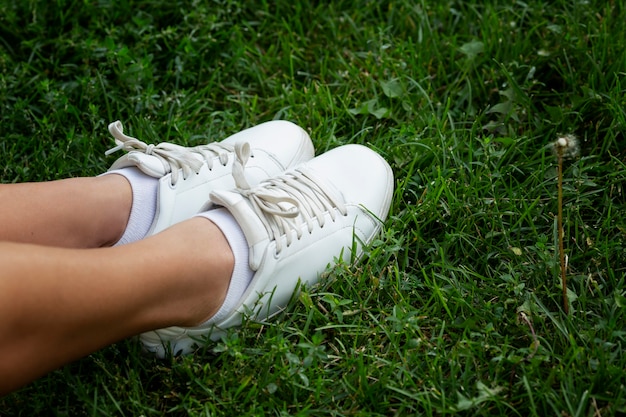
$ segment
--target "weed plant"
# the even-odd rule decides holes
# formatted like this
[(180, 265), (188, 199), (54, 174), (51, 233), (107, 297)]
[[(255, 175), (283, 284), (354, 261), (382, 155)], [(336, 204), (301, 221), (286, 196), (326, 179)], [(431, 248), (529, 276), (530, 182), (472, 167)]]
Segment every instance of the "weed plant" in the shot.
[[(120, 118), (130, 134), (149, 142), (171, 141), (185, 146), (207, 143), (269, 119), (294, 120), (311, 134), (318, 154), (346, 143), (360, 143), (375, 149), (391, 163), (397, 181), (391, 212), (383, 234), (367, 250), (365, 259), (356, 266), (341, 264), (326, 273), (320, 285), (294, 298), (287, 313), (265, 323), (251, 323), (191, 356), (157, 360), (143, 353), (135, 340), (122, 341), (52, 373), (0, 400), (0, 415), (13, 416), (172, 416), (304, 415), (357, 416), (409, 415), (608, 416), (626, 412), (626, 281), (625, 127), (626, 123), (626, 10), (620, 1), (393, 1), (341, 0), (331, 2), (199, 0), (0, 1), (0, 181), (6, 183), (97, 175), (114, 161), (103, 153), (114, 144), (105, 126)], [(568, 264), (569, 315), (563, 313), (557, 238), (557, 171), (551, 144), (560, 132), (578, 135), (581, 155), (563, 166), (563, 232)]]

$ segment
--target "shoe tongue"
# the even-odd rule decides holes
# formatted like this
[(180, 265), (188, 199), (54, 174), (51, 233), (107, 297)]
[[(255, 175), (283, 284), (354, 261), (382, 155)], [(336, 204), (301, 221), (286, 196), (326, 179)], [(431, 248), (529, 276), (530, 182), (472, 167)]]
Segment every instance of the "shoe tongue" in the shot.
[(145, 174), (155, 178), (160, 178), (169, 173), (166, 169), (162, 161), (157, 157), (137, 152), (132, 152), (121, 157), (113, 163), (109, 170), (112, 170), (130, 167), (136, 167), (141, 170)]
[(218, 191), (211, 192), (210, 197), (212, 202), (218, 205), (223, 206), (229, 210), (241, 228), (246, 238), (250, 250), (249, 259), (250, 268), (255, 271), (258, 270), (263, 259), (264, 250), (269, 239), (265, 227), (257, 215), (252, 208), (248, 200), (241, 195), (230, 191)]

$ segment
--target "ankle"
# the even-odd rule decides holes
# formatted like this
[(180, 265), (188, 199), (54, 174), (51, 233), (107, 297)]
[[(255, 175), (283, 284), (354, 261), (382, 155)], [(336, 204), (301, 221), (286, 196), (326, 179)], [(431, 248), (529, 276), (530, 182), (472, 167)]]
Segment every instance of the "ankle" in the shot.
[(95, 192), (94, 200), (99, 206), (98, 211), (104, 214), (96, 222), (97, 231), (95, 235), (100, 240), (96, 246), (104, 247), (111, 246), (120, 240), (126, 229), (132, 206), (133, 200), (131, 187), (127, 179), (120, 175), (103, 175), (93, 179), (95, 183), (93, 189)]
[(157, 236), (166, 239), (171, 247), (180, 247), (180, 253), (186, 260), (183, 273), (174, 285), (180, 302), (178, 309), (180, 316), (176, 325), (190, 327), (203, 323), (215, 314), (221, 307), (226, 297), (234, 267), (235, 259), (228, 242), (218, 227), (211, 222), (199, 217), (195, 217), (171, 227)]

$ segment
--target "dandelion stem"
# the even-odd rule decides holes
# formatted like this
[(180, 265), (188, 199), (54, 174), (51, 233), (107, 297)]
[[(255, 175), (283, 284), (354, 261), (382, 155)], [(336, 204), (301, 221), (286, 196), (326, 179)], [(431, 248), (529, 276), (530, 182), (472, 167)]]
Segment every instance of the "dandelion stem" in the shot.
[(569, 312), (569, 306), (567, 294), (567, 286), (566, 269), (563, 236), (563, 160), (563, 149), (557, 149), (558, 167), (558, 182), (557, 186), (558, 190), (557, 204), (558, 204), (557, 222), (558, 234), (559, 248), (560, 268), (562, 285), (563, 303), (564, 310), (567, 315)]

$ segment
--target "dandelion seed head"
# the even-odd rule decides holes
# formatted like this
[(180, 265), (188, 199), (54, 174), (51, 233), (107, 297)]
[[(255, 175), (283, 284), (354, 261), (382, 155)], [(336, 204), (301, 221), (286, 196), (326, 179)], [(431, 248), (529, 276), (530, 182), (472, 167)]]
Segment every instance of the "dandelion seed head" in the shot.
[(554, 144), (554, 149), (557, 154), (565, 158), (573, 158), (577, 156), (579, 152), (579, 147), (578, 140), (576, 136), (572, 134), (567, 134), (558, 137)]

